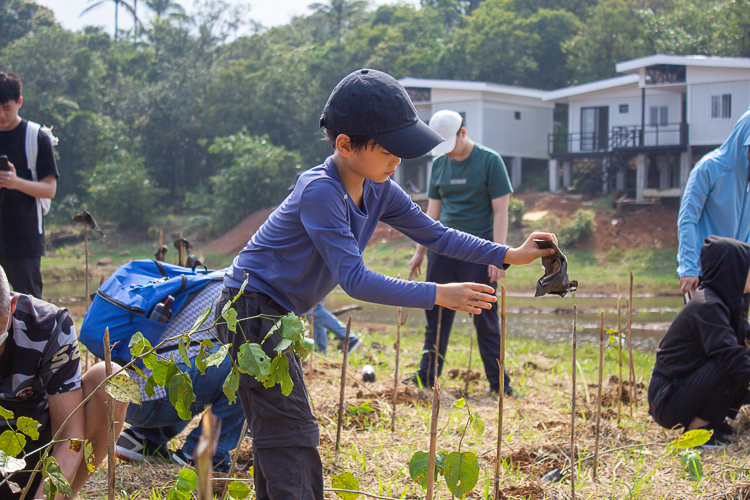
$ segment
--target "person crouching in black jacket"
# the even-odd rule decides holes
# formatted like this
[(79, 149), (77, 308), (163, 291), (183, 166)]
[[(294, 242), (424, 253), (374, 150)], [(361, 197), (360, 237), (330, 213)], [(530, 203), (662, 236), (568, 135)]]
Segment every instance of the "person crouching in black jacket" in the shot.
[(728, 238), (710, 236), (704, 240), (700, 258), (703, 277), (699, 287), (692, 299), (678, 314), (660, 344), (648, 393), (649, 413), (659, 425), (668, 429), (683, 425), (687, 431), (700, 428), (714, 431), (712, 438), (704, 447), (721, 448), (726, 442), (726, 435), (734, 432), (724, 419), (735, 418), (747, 395), (750, 382), (750, 359), (745, 344), (750, 328), (747, 318), (750, 287), (750, 245)]

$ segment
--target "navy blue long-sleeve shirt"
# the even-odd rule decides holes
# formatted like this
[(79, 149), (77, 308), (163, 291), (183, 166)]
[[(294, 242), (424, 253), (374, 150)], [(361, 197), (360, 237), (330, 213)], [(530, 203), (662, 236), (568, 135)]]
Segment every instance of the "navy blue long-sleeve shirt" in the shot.
[(283, 307), (299, 315), (309, 311), (339, 284), (352, 297), (360, 300), (388, 305), (431, 309), (435, 305), (436, 284), (403, 280), (384, 276), (366, 269), (362, 255), (379, 221), (389, 224), (415, 241), (440, 254), (461, 260), (507, 268), (503, 261), (508, 247), (448, 228), (428, 217), (397, 184), (389, 179), (382, 183), (364, 180), (362, 210), (353, 202), (347, 192), (333, 159), (329, 156), (324, 163), (305, 172), (298, 179), (293, 191), (270, 216), (235, 259), (224, 280), (225, 286), (237, 288), (248, 278), (246, 290), (264, 293)]

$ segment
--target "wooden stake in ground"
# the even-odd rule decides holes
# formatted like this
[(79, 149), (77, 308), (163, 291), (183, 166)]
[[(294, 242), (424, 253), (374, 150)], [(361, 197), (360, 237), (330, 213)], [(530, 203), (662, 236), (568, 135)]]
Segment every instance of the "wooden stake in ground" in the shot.
[(593, 479), (597, 479), (598, 456), (600, 431), (601, 411), (602, 390), (603, 374), (604, 348), (604, 312), (602, 311), (601, 313), (599, 343), (599, 361), (597, 398), (596, 421), (595, 441), (593, 467), (592, 475)]
[(494, 500), (500, 500), (500, 495), (499, 483), (500, 467), (502, 459), (501, 451), (502, 441), (503, 421), (504, 399), (504, 379), (505, 349), (506, 317), (506, 291), (504, 286), (501, 286), (501, 312), (500, 316), (501, 320), (500, 325), (500, 359), (498, 360), (500, 375), (502, 383), (500, 387), (498, 398), (498, 424), (497, 445), (495, 471), (494, 486)]
[[(89, 229), (95, 230), (104, 236), (104, 233), (99, 229), (98, 225), (92, 215), (87, 210), (86, 204), (84, 206), (82, 212), (73, 216), (73, 220), (83, 224), (84, 231), (85, 269), (84, 281), (85, 283), (85, 295), (86, 307), (87, 311), (90, 304), (89, 281), (89, 261), (88, 238), (88, 233)], [(88, 351), (87, 349), (84, 361), (84, 371), (88, 366)]]
[[(308, 374), (311, 378), (314, 372), (313, 357), (315, 350), (315, 346), (313, 343), (313, 347), (310, 353), (309, 368), (309, 372)], [(314, 308), (312, 312), (311, 310), (310, 329), (311, 336), (314, 340)], [(327, 336), (327, 332), (325, 332)]]
[(630, 275), (630, 281), (628, 305), (628, 338), (629, 360), (629, 368), (630, 373), (629, 375), (630, 387), (631, 393), (630, 391), (631, 417), (633, 412), (632, 406), (635, 405), (637, 409), (637, 390), (632, 347), (632, 318), (633, 296), (633, 274), (631, 270)]
[(442, 313), (442, 306), (440, 306), (438, 314), (438, 322), (436, 334), (436, 341), (434, 345), (435, 351), (435, 356), (433, 386), (432, 411), (430, 425), (430, 444), (428, 464), (428, 473), (426, 493), (426, 500), (433, 500), (435, 477), (434, 473), (436, 461), (436, 448), (440, 401), (440, 390), (438, 378), (438, 361), (441, 331)]
[[(107, 448), (108, 458), (108, 494), (107, 498), (111, 499), (115, 499), (116, 467), (115, 445), (117, 437), (115, 434), (115, 400), (108, 394), (106, 398), (108, 426), (108, 444)], [(104, 343), (105, 367), (106, 376), (109, 377), (112, 373), (111, 350), (109, 334), (108, 328), (105, 328), (103, 343)]]
[(337, 458), (340, 451), (340, 443), (344, 404), (346, 381), (346, 370), (348, 358), (348, 352), (352, 318), (350, 316), (347, 324), (343, 351), (342, 372), (341, 376), (340, 397), (337, 428), (336, 449)]
[(621, 419), (621, 411), (623, 391), (622, 368), (622, 344), (623, 342), (621, 328), (621, 300), (619, 284), (617, 286), (617, 327), (618, 349), (618, 358), (619, 372), (618, 381), (617, 404), (617, 423), (619, 426)]
[(179, 237), (180, 242), (179, 243), (179, 265), (184, 267), (185, 263), (184, 246), (183, 240), (184, 240), (183, 236), (183, 232), (181, 230)]
[(473, 322), (474, 318), (473, 314), (469, 313), (470, 329), (470, 345), (468, 361), (467, 369), (465, 379), (464, 395), (468, 398), (469, 394), (469, 387), (471, 371), (471, 365), (473, 345), (474, 327), (473, 329), (474, 324)]
[(401, 337), (402, 315), (402, 309), (400, 306), (397, 310), (397, 336), (395, 344), (395, 350), (396, 354), (395, 359), (395, 364), (394, 385), (392, 401), (392, 422), (390, 438), (392, 443), (394, 437), (396, 424), (397, 412), (397, 402), (399, 378), (400, 339)]
[(213, 496), (212, 478), (213, 466), (213, 457), (217, 447), (220, 434), (220, 423), (210, 408), (204, 414), (201, 420), (201, 435), (196, 446), (194, 458), (197, 477), (197, 500), (212, 500)]
[(571, 473), (571, 500), (575, 500), (575, 479), (576, 475), (575, 456), (576, 443), (575, 438), (576, 395), (576, 382), (577, 362), (576, 358), (577, 352), (577, 333), (576, 329), (577, 325), (577, 307), (574, 303), (573, 333), (572, 334), (572, 400), (571, 423), (571, 440), (570, 451)]
[[(241, 445), (245, 437), (247, 430), (248, 424), (245, 418), (243, 425), (241, 433), (236, 447), (233, 453), (229, 471), (227, 474), (227, 477), (233, 477), (236, 469), (237, 460), (240, 452)], [(229, 482), (227, 480), (222, 487), (222, 493), (216, 497), (228, 500), (228, 486)]]

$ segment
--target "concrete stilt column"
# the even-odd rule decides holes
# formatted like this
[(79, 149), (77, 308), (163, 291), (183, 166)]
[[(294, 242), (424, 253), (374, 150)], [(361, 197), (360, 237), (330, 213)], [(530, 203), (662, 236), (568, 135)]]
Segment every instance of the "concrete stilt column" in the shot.
[(603, 176), (602, 174), (603, 181), (602, 190), (605, 195), (609, 193), (609, 185), (610, 177), (609, 179), (610, 171), (609, 173), (610, 165), (610, 158), (606, 157), (601, 159), (602, 163), (602, 168)]
[(572, 183), (571, 168), (571, 161), (562, 161), (563, 179), (563, 187), (566, 189), (570, 188)]
[(646, 155), (642, 153), (637, 155), (636, 183), (636, 200), (640, 202), (644, 200), (644, 192), (646, 185)]
[(521, 185), (522, 179), (522, 157), (513, 157), (511, 161), (511, 179), (512, 185), (514, 189)]
[(559, 190), (558, 179), (559, 181), (558, 163), (558, 159), (549, 159), (549, 186), (550, 192), (558, 192)]
[(681, 192), (684, 192), (685, 187), (687, 182), (692, 165), (692, 151), (689, 145), (686, 152), (681, 153), (680, 160), (680, 176), (679, 174)]
[(669, 157), (662, 155), (657, 158), (657, 164), (659, 171), (659, 190), (665, 190), (671, 188), (671, 166), (669, 163)]

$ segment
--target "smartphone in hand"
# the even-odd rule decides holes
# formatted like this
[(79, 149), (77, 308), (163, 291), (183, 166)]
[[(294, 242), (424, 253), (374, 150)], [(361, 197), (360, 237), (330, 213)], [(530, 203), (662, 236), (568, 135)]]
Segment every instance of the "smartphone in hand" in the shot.
[(2, 171), (7, 172), (11, 170), (9, 164), (8, 159), (6, 155), (0, 155), (0, 171)]

